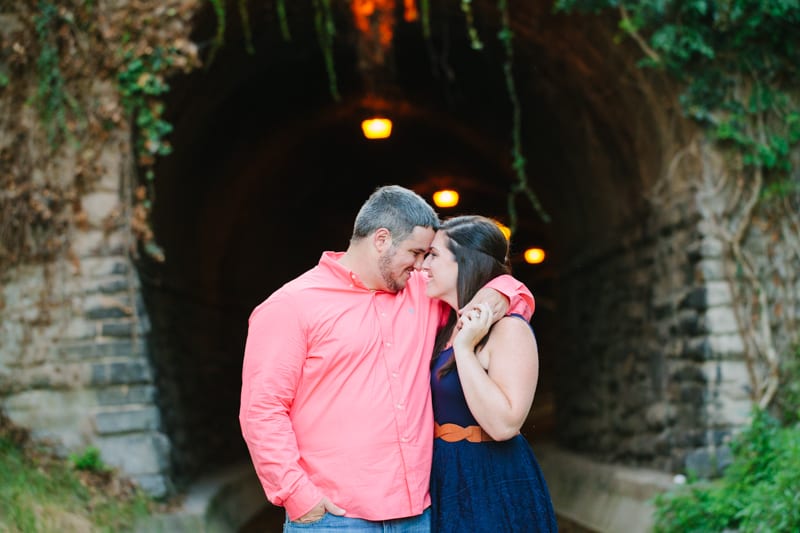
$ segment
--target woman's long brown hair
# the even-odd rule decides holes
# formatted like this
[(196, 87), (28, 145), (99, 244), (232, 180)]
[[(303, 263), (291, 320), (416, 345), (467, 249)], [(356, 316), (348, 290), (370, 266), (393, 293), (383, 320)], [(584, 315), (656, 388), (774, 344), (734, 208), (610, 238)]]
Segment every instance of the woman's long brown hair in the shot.
[[(485, 217), (472, 215), (451, 218), (444, 222), (440, 228), (447, 237), (447, 247), (453, 254), (458, 266), (457, 285), (458, 305), (462, 309), (485, 284), (497, 276), (511, 272), (508, 256), (509, 245), (508, 241), (495, 222)], [(437, 334), (433, 355), (433, 359), (444, 349), (451, 336), (458, 318), (456, 310), (451, 310), (446, 324)], [(440, 378), (455, 367), (455, 360), (452, 355), (437, 373)], [(488, 333), (476, 347), (483, 346), (488, 339)]]

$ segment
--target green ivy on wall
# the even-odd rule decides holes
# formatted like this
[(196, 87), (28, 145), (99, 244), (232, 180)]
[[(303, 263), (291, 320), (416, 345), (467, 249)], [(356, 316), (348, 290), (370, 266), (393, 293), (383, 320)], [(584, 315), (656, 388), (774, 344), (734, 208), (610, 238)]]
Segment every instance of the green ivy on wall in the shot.
[(744, 166), (762, 169), (771, 176), (764, 192), (785, 191), (798, 185), (789, 178), (793, 169), (790, 152), (800, 141), (800, 109), (797, 98), (800, 84), (800, 4), (795, 0), (693, 0), (687, 1), (639, 0), (556, 0), (557, 10), (595, 13), (614, 8), (619, 14), (619, 28), (623, 34), (632, 37), (644, 52), (641, 66), (663, 69), (685, 86), (679, 102), (687, 116), (702, 124), (713, 138), (741, 155)]
[(35, 101), (43, 124), (46, 126), (48, 140), (53, 148), (57, 146), (64, 138), (69, 137), (68, 118), (68, 113), (77, 111), (77, 107), (74, 101), (65, 89), (65, 83), (60, 66), (60, 54), (56, 39), (56, 30), (61, 23), (66, 22), (60, 14), (56, 5), (46, 0), (39, 0), (38, 5), (38, 13), (34, 19), (35, 30), (40, 49), (36, 64), (38, 83)]

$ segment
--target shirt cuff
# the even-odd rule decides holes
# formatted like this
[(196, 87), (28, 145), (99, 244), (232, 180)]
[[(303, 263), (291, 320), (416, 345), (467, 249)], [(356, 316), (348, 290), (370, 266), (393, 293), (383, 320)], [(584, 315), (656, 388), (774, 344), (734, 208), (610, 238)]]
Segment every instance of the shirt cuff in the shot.
[(307, 513), (317, 505), (322, 500), (323, 495), (317, 487), (309, 483), (284, 500), (283, 504), (290, 520), (294, 521)]

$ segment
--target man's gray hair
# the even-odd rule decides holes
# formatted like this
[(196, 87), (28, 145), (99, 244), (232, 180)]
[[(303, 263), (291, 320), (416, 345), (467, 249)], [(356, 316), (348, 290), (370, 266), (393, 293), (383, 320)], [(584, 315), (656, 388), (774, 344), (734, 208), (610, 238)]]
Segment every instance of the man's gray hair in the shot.
[(351, 241), (356, 241), (369, 235), (380, 228), (386, 228), (391, 232), (393, 243), (398, 243), (406, 239), (412, 232), (416, 226), (427, 227), (437, 231), (439, 227), (439, 219), (432, 207), (420, 196), (411, 190), (395, 185), (379, 187), (362, 206), (356, 217)]

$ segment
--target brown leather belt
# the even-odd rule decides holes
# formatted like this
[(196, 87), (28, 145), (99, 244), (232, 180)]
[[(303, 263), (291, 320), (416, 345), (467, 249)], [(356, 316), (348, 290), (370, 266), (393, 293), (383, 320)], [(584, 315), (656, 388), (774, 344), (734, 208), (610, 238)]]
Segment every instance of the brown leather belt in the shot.
[(478, 425), (464, 427), (451, 423), (439, 424), (435, 422), (434, 437), (439, 438), (447, 442), (456, 442), (464, 440), (475, 443), (490, 441), (494, 440)]

